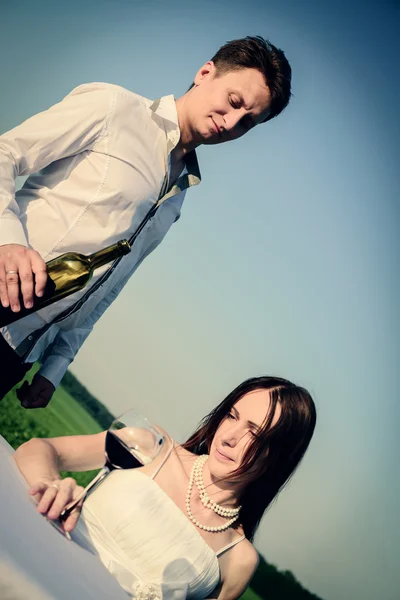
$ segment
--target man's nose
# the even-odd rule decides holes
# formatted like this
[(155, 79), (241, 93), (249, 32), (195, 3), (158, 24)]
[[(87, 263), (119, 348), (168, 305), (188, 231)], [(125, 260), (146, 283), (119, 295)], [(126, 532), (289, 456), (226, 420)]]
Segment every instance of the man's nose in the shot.
[(229, 113), (225, 115), (225, 127), (226, 131), (231, 131), (235, 129), (235, 128), (241, 120), (246, 114), (246, 110), (244, 109), (236, 109), (229, 112)]

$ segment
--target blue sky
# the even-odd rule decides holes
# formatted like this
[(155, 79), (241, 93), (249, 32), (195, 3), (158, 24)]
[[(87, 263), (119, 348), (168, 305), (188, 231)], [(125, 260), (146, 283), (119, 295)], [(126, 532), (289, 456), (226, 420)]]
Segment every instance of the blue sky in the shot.
[(190, 84), (196, 71), (225, 41), (250, 34), (264, 35), (285, 51), (293, 67), (293, 99), (281, 117), (250, 132), (245, 138), (224, 146), (201, 148), (198, 153), (204, 182), (188, 194), (181, 218), (160, 247), (149, 257), (88, 340), (71, 369), (115, 414), (133, 405), (182, 441), (205, 413), (246, 377), (262, 374), (279, 374), (309, 388), (317, 403), (319, 419), (314, 441), (298, 473), (262, 522), (255, 544), (268, 560), (295, 573), (302, 583), (326, 600), (395, 600), (400, 584), (395, 558), (399, 550), (397, 425), (399, 421), (398, 378), (400, 326), (398, 160), (399, 119), (398, 115), (399, 3), (390, 2), (203, 1), (196, 2), (118, 1), (54, 2), (37, 0), (34, 4), (21, 1), (2, 9), (0, 44), (1, 109), (0, 130), (6, 130), (57, 101), (78, 84), (88, 81), (109, 81), (151, 98), (172, 93), (178, 98)]

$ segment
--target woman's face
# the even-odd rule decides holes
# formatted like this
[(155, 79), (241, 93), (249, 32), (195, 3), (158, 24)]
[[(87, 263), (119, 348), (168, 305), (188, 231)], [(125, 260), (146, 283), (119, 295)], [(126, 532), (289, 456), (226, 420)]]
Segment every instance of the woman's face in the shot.
[[(261, 429), (269, 413), (271, 401), (269, 391), (264, 389), (260, 389), (250, 392), (237, 401), (230, 411), (220, 424), (213, 439), (209, 454), (208, 464), (211, 474), (218, 478), (223, 478), (239, 468), (248, 447)], [(275, 425), (279, 419), (281, 412), (280, 404), (277, 405), (271, 426)]]

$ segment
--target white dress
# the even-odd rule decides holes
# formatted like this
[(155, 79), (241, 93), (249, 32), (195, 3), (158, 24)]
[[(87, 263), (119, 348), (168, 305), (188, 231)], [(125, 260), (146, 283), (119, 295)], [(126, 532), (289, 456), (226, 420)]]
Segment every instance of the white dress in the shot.
[(36, 504), (28, 493), (29, 486), (21, 474), (13, 457), (14, 451), (0, 434), (0, 600), (10, 599), (53, 600), (128, 600), (127, 594), (96, 556), (68, 540), (49, 524), (45, 518), (38, 513)]
[(196, 527), (157, 483), (154, 478), (171, 452), (172, 446), (152, 478), (137, 469), (112, 471), (86, 500), (77, 526), (72, 535), (75, 541), (97, 555), (109, 571), (114, 575), (121, 586), (134, 600), (175, 600), (207, 598), (218, 584), (220, 579), (218, 556), (243, 539), (244, 535), (215, 553), (202, 537)]

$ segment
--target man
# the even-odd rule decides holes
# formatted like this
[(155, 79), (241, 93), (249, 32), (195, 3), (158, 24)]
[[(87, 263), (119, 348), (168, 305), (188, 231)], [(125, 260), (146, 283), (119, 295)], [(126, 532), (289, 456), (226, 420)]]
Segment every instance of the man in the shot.
[[(19, 289), (26, 308), (32, 306), (34, 295), (41, 296), (46, 282), (45, 262), (67, 251), (74, 250), (88, 254), (132, 235), (152, 206), (158, 202), (160, 206), (135, 241), (131, 253), (115, 264), (97, 271), (89, 287), (1, 329), (0, 342), (0, 399), (25, 376), (34, 361), (40, 360), (41, 367), (30, 385), (25, 381), (17, 393), (23, 407), (28, 408), (45, 407), (74, 357), (97, 321), (144, 259), (161, 241), (174, 221), (178, 220), (186, 189), (200, 181), (195, 149), (202, 144), (219, 144), (239, 138), (253, 127), (278, 115), (288, 104), (290, 97), (291, 70), (283, 52), (260, 36), (227, 42), (197, 73), (190, 89), (177, 101), (170, 95), (153, 102), (118, 86), (97, 83), (78, 86), (58, 104), (26, 121), (0, 138), (0, 302), (14, 311), (20, 311)], [(21, 190), (15, 194), (15, 178), (19, 175), (30, 175)]]

